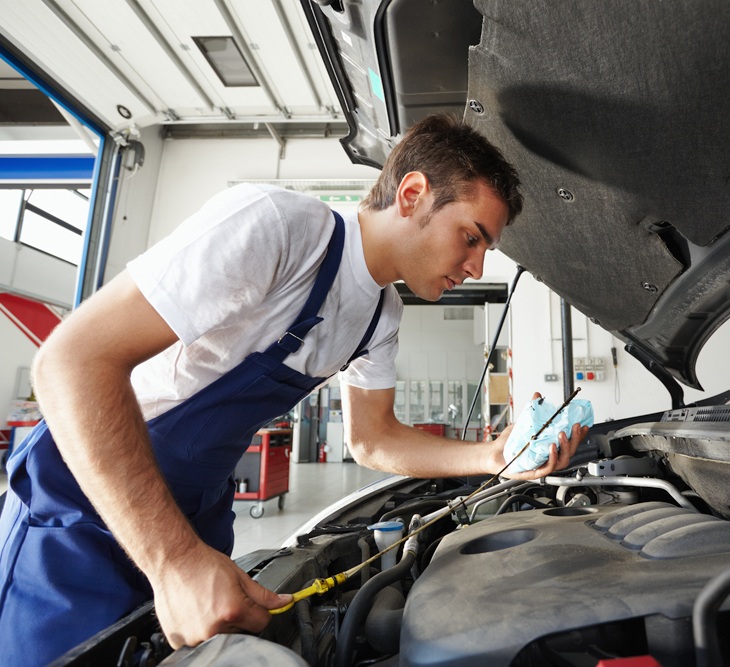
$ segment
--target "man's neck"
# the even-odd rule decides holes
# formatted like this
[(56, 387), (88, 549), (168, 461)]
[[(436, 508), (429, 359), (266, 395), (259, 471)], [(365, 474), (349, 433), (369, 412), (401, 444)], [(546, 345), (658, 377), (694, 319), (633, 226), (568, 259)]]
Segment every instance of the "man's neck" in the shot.
[(364, 256), (367, 268), (374, 281), (382, 287), (399, 279), (397, 267), (397, 245), (401, 221), (394, 207), (379, 211), (366, 209), (358, 212), (358, 220), (360, 224)]

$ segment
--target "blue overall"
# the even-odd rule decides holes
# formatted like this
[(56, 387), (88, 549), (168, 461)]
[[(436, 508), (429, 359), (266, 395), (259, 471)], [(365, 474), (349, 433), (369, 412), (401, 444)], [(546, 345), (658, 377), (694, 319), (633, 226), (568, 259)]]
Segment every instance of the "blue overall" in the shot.
[[(5, 665), (43, 665), (114, 622), (153, 596), (148, 582), (122, 550), (82, 492), (63, 461), (45, 423), (41, 423), (12, 455), (8, 465), (10, 489), (0, 524), (2, 547), (0, 554), (0, 651)], [(344, 222), (335, 213), (335, 229), (309, 297), (299, 315), (280, 339), (263, 352), (249, 355), (238, 366), (190, 398), (147, 423), (150, 438), (160, 468), (178, 504), (205, 543), (230, 556), (233, 546), (233, 470), (256, 431), (263, 425), (289, 410), (327, 378), (307, 376), (284, 365), (285, 358), (300, 347), (306, 334), (323, 319), (317, 316), (337, 273), (344, 243)], [(383, 291), (372, 321), (350, 361), (362, 353), (376, 326), (383, 303)]]

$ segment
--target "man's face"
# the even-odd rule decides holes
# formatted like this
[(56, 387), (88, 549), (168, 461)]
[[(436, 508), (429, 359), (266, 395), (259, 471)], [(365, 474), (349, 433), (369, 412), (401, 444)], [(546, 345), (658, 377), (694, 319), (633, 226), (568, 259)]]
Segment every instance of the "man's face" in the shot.
[(437, 301), (445, 290), (450, 290), (459, 285), (467, 278), (479, 279), (482, 275), (485, 253), (496, 246), (510, 214), (507, 205), (484, 182), (476, 182), (469, 196), (445, 206), (435, 213), (432, 212), (433, 195), (429, 192), (430, 204), (428, 209), (414, 214), (409, 238), (404, 249), (404, 265), (400, 274), (408, 287), (420, 298), (430, 301)]

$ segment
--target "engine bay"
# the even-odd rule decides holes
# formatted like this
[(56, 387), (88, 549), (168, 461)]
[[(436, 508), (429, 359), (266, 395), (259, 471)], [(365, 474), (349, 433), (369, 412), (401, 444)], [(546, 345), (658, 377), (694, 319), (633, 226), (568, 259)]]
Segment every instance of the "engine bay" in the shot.
[(261, 584), (278, 592), (300, 591), (318, 578), (333, 577), (379, 553), (370, 525), (401, 520), (405, 528), (429, 524), (397, 550), (396, 564), (383, 570), (379, 559), (328, 592), (299, 601), (290, 611), (276, 616), (262, 635), (220, 635), (193, 649), (170, 650), (154, 627), (154, 610), (149, 605), (56, 664), (203, 665), (251, 664), (338, 667), (349, 665), (419, 666), (594, 667), (602, 660), (621, 657), (651, 656), (663, 667), (727, 664), (730, 617), (723, 602), (730, 588), (727, 582), (716, 588), (730, 557), (730, 490), (717, 483), (728, 464), (728, 407), (723, 404), (669, 411), (648, 422), (595, 424), (567, 471), (532, 482), (498, 479), (475, 493), (485, 479), (388, 479), (353, 496), (277, 552), (252, 552), (235, 562)]

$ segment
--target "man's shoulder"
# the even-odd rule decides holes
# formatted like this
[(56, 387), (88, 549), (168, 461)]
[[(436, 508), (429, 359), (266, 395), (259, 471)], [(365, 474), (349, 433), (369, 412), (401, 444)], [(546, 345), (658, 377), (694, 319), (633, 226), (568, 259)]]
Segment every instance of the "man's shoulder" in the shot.
[(237, 201), (241, 207), (263, 200), (268, 201), (273, 208), (288, 215), (295, 211), (308, 215), (316, 214), (322, 217), (330, 217), (330, 210), (326, 203), (307, 193), (270, 183), (252, 182), (245, 182), (231, 187), (224, 196), (231, 201)]
[(209, 200), (199, 212), (188, 221), (193, 228), (224, 229), (229, 233), (231, 224), (237, 231), (237, 238), (245, 238), (245, 231), (269, 238), (296, 239), (298, 243), (305, 243), (311, 237), (314, 242), (334, 224), (331, 211), (325, 203), (310, 195), (267, 183), (238, 183), (219, 193)]

